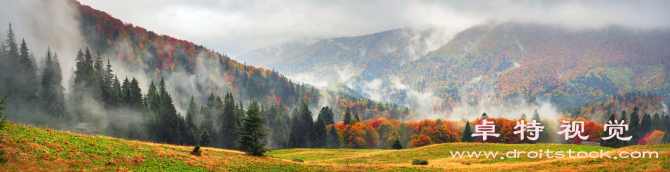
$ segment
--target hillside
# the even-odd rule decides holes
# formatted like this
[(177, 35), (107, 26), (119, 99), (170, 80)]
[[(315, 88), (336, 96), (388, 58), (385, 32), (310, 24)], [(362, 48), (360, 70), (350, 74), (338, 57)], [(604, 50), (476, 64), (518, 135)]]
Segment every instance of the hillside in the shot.
[[(453, 143), (439, 144), (410, 149), (396, 150), (364, 149), (292, 149), (276, 150), (269, 153), (270, 157), (257, 157), (249, 156), (237, 151), (213, 148), (202, 148), (203, 156), (196, 156), (188, 154), (194, 147), (125, 140), (101, 136), (88, 136), (9, 123), (7, 127), (0, 134), (4, 138), (0, 143), (0, 148), (5, 151), (4, 157), (10, 158), (8, 162), (0, 165), (4, 170), (13, 171), (27, 170), (32, 171), (66, 171), (71, 170), (104, 171), (110, 170), (125, 171), (165, 170), (172, 171), (250, 171), (402, 171), (439, 171), (448, 170), (452, 171), (529, 170), (548, 170), (569, 171), (575, 169), (587, 169), (608, 171), (625, 170), (648, 170), (655, 171), (670, 168), (670, 145), (652, 146), (636, 146), (617, 149), (593, 146), (544, 144), (502, 144), (480, 143)], [(525, 151), (542, 149), (584, 151), (610, 151), (614, 154), (621, 150), (650, 151), (659, 151), (659, 159), (626, 159), (622, 160), (602, 159), (580, 159), (576, 158), (554, 159), (533, 159), (525, 158), (517, 159), (451, 158), (449, 152), (453, 150), (470, 151), (507, 151), (514, 149)], [(429, 166), (418, 166), (409, 164), (412, 159), (425, 159), (429, 161)], [(295, 162), (291, 159), (304, 159), (304, 163)]]
[[(327, 165), (342, 165), (362, 167), (382, 166), (389, 167), (417, 167), (410, 164), (413, 159), (423, 159), (429, 161), (428, 167), (445, 171), (573, 171), (577, 169), (589, 171), (662, 171), (670, 167), (667, 162), (670, 158), (670, 146), (666, 144), (662, 146), (638, 146), (613, 149), (605, 147), (581, 145), (537, 144), (501, 144), (479, 143), (445, 143), (410, 149), (396, 150), (343, 149), (289, 149), (274, 151), (269, 154), (284, 159), (291, 159), (295, 158), (302, 159), (309, 163)], [(450, 151), (498, 151), (502, 154), (508, 151), (537, 151), (541, 149), (555, 151), (598, 151), (610, 151), (610, 156), (617, 155), (621, 151), (642, 150), (659, 151), (659, 159), (621, 159), (615, 160), (606, 158), (602, 159), (596, 158), (565, 158), (561, 159), (541, 158), (506, 158), (502, 159), (494, 158), (470, 158), (465, 155), (461, 158), (452, 158)]]
[[(3, 138), (0, 144), (0, 149), (5, 151), (4, 157), (9, 158), (8, 162), (0, 165), (4, 171), (69, 171), (73, 170), (96, 171), (158, 171), (162, 170), (171, 171), (274, 171), (333, 171), (333, 168), (326, 166), (312, 165), (269, 157), (259, 157), (249, 156), (237, 151), (213, 148), (202, 148), (203, 156), (196, 156), (188, 154), (192, 151), (193, 146), (179, 146), (137, 141), (132, 141), (101, 136), (88, 136), (9, 123), (7, 127), (0, 132)], [(384, 167), (363, 169), (343, 166), (336, 169), (346, 171), (380, 170), (384, 171), (390, 168)]]
[[(465, 117), (481, 113), (482, 109), (490, 107), (501, 113), (526, 107), (532, 107), (542, 102), (549, 102), (560, 112), (571, 113), (573, 109), (584, 107), (589, 103), (606, 102), (628, 93), (653, 94), (665, 97), (670, 91), (670, 48), (670, 30), (641, 30), (615, 26), (593, 29), (571, 29), (549, 25), (516, 23), (481, 24), (462, 31), (449, 40), (435, 47), (440, 30), (428, 30), (420, 32), (405, 28), (359, 36), (326, 39), (296, 51), (274, 62), (266, 65), (289, 75), (313, 75), (317, 78), (326, 78), (330, 82), (342, 82), (363, 95), (382, 101), (388, 101), (422, 110), (424, 114), (438, 113), (442, 117)], [(645, 100), (653, 104), (634, 104), (649, 113), (659, 112), (663, 108), (661, 101)], [(410, 50), (416, 47), (424, 52)], [(615, 111), (628, 110), (632, 108), (622, 108)]]

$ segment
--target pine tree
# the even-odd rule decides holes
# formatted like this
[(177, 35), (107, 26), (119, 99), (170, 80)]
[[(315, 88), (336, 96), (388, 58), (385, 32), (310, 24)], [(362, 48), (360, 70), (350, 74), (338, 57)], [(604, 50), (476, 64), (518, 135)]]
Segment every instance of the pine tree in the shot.
[(286, 125), (289, 125), (285, 123), (283, 118), (279, 117), (276, 117), (274, 123), (273, 122), (273, 127), (271, 131), (272, 133), (270, 137), (271, 141), (274, 145), (272, 145), (274, 149), (282, 149), (287, 148), (288, 140), (288, 130), (286, 130)]
[(334, 126), (336, 125), (331, 125), (330, 132), (329, 130), (328, 135), (327, 139), (328, 139), (327, 143), (327, 147), (331, 149), (336, 149), (340, 148), (340, 144), (339, 135), (338, 136), (337, 131), (338, 129)]
[(328, 134), (324, 120), (323, 119), (321, 120), (317, 120), (315, 124), (314, 125), (315, 139), (313, 139), (315, 142), (314, 147), (317, 148), (322, 148), (326, 147), (327, 141), (327, 134)]
[(330, 125), (335, 123), (334, 120), (334, 114), (332, 110), (332, 109), (327, 106), (321, 109), (320, 114), (322, 113), (324, 114), (323, 117), (325, 121), (325, 125)]
[(51, 114), (53, 118), (58, 119), (64, 118), (65, 110), (63, 90), (61, 83), (62, 77), (59, 77), (61, 72), (57, 59), (57, 57), (55, 61), (52, 57), (50, 49), (49, 48), (46, 54), (45, 66), (42, 73), (41, 85), (42, 89), (40, 96), (40, 102), (42, 110)]
[(356, 122), (355, 123), (361, 122), (360, 118), (359, 118), (358, 114), (354, 114), (354, 115)]
[(130, 102), (129, 106), (134, 109), (139, 110), (143, 107), (142, 98), (143, 100), (141, 91), (138, 81), (134, 78), (133, 78), (129, 86), (130, 96)]
[[(3, 106), (6, 102), (7, 96), (8, 98), (8, 94), (9, 93), (5, 94), (2, 100), (0, 100), (0, 132), (3, 129), (6, 124), (6, 118), (7, 114), (3, 115), (2, 111), (5, 109), (5, 106)], [(0, 135), (0, 140), (2, 140), (2, 135)]]
[(205, 129), (203, 127), (202, 131), (203, 131), (201, 135), (199, 144), (202, 146), (206, 147), (210, 147), (212, 144), (212, 142), (209, 132)]
[(468, 122), (467, 120), (466, 123), (464, 131), (462, 137), (462, 142), (473, 142), (474, 140), (474, 139), (471, 135), (473, 134), (470, 124), (469, 120)]
[[(159, 107), (161, 103), (160, 102), (159, 94), (155, 85), (153, 81), (151, 81), (150, 86), (146, 97), (148, 104), (147, 102), (149, 109), (153, 112), (158, 112)], [(116, 80), (115, 78), (115, 90), (118, 89), (120, 93), (120, 85), (117, 78)]]
[(541, 120), (538, 112), (536, 108), (534, 111), (532, 120), (535, 120), (536, 122), (540, 122)]
[(253, 101), (248, 108), (246, 115), (243, 119), (243, 125), (237, 134), (241, 137), (238, 139), (239, 149), (245, 152), (250, 155), (257, 156), (262, 156), (268, 150), (262, 147), (266, 146), (265, 140), (266, 132), (263, 126), (265, 122), (265, 118), (261, 117), (257, 101)]
[[(628, 121), (628, 117), (627, 116), (626, 111), (622, 111), (621, 113), (619, 122), (622, 123), (629, 125), (630, 123), (630, 121)], [(628, 145), (630, 141), (620, 141), (618, 147), (623, 147), (628, 146)], [(623, 133), (619, 133), (623, 136), (621, 137), (626, 137), (630, 136), (630, 131), (628, 130), (624, 130)], [(601, 137), (603, 137), (602, 134)]]
[(181, 135), (179, 129), (179, 118), (170, 95), (167, 92), (164, 80), (162, 77), (159, 86), (159, 95), (161, 99), (161, 103), (157, 117), (160, 125), (159, 136), (159, 142), (163, 142), (171, 144), (177, 144), (181, 143)]
[[(602, 130), (600, 136), (602, 137), (597, 141), (599, 142), (601, 146), (610, 147), (616, 148), (621, 145), (619, 140), (615, 137), (608, 140), (605, 140), (601, 138), (603, 137), (609, 136), (609, 132), (608, 130), (604, 130), (603, 132)], [(609, 120), (605, 123), (609, 123), (611, 121), (612, 124), (614, 124), (616, 119), (614, 114), (613, 112), (610, 116)]]
[(391, 146), (392, 149), (396, 149), (396, 150), (404, 148), (403, 147), (401, 141), (400, 142), (399, 138), (396, 138), (393, 142)]
[(520, 118), (521, 119), (526, 119), (527, 118), (525, 113), (524, 112)]
[(637, 145), (639, 140), (642, 136), (640, 134), (640, 128), (639, 111), (638, 107), (635, 107), (632, 112), (630, 118), (629, 128), (628, 132), (633, 136), (631, 140), (629, 141), (629, 145)]
[(653, 116), (651, 121), (652, 121), (650, 132), (652, 132), (656, 130), (664, 131), (663, 126), (663, 121), (658, 113), (655, 113)]
[[(232, 149), (236, 147), (235, 144), (238, 136), (236, 131), (238, 127), (237, 121), (238, 121), (236, 111), (237, 107), (236, 107), (233, 95), (231, 93), (227, 93), (224, 97), (223, 109), (220, 133), (223, 148)], [(214, 106), (214, 104), (211, 105)], [(212, 97), (214, 96), (209, 96)], [(213, 104), (213, 99), (212, 102)]]
[(115, 97), (113, 96), (117, 95), (113, 92), (114, 76), (113, 71), (111, 68), (111, 63), (109, 58), (108, 57), (108, 62), (103, 74), (102, 83), (100, 87), (103, 99), (105, 103), (105, 107), (109, 109), (110, 108), (115, 107)]
[(351, 124), (351, 120), (352, 118), (351, 114), (350, 109), (348, 106), (345, 112), (344, 121), (344, 125)]
[(197, 143), (197, 142), (194, 131), (190, 129), (189, 129), (183, 117), (179, 116), (179, 130), (181, 135), (182, 141), (181, 145), (196, 145)]
[(197, 128), (196, 123), (194, 119), (197, 114), (197, 106), (195, 102), (194, 97), (192, 96), (189, 102), (188, 106), (186, 119), (186, 123), (189, 129), (195, 131)]
[(131, 91), (130, 82), (128, 78), (126, 77), (122, 84), (121, 88), (122, 92), (122, 96), (123, 100), (122, 104), (128, 107), (131, 106), (131, 98), (132, 100)]
[(646, 114), (645, 113), (641, 121), (640, 126), (640, 136), (643, 136), (650, 132), (652, 132), (651, 128), (652, 126), (652, 120), (650, 115)]
[(19, 72), (19, 77), (21, 78), (16, 81), (20, 83), (14, 84), (20, 86), (22, 98), (26, 99), (28, 102), (32, 102), (37, 99), (37, 81), (36, 66), (33, 65), (33, 60), (31, 60), (29, 51), (28, 50), (27, 45), (24, 38), (20, 46), (20, 52), (18, 62), (20, 71)]

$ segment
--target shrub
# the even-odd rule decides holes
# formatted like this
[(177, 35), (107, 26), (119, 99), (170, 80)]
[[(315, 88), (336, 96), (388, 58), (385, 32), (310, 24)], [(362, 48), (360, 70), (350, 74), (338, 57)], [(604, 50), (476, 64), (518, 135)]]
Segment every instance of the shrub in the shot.
[(426, 160), (413, 160), (412, 165), (428, 165), (428, 161)]
[(193, 155), (199, 156), (201, 155), (200, 146), (201, 145), (196, 145), (193, 150), (190, 154)]
[(292, 159), (292, 161), (297, 162), (304, 162), (304, 160), (300, 159), (299, 159), (295, 158), (297, 159)]

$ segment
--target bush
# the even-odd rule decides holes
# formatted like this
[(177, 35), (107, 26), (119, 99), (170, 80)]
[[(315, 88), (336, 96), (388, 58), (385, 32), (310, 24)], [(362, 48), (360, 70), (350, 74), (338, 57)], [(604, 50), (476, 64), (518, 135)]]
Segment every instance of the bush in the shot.
[(190, 154), (193, 155), (199, 156), (201, 155), (200, 146), (201, 145), (196, 145), (193, 150)]
[(428, 165), (428, 161), (426, 160), (413, 160), (412, 165)]
[(292, 159), (292, 161), (297, 162), (305, 162), (301, 159)]

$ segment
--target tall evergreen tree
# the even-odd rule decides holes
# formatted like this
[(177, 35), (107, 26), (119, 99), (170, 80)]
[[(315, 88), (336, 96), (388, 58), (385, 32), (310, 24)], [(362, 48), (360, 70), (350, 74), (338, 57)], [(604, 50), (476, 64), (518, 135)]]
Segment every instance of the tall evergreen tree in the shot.
[(315, 141), (314, 146), (316, 148), (322, 148), (326, 147), (327, 141), (327, 131), (324, 118), (321, 120), (317, 120), (315, 124), (314, 125), (315, 138), (314, 141)]
[(40, 96), (40, 102), (42, 110), (51, 114), (53, 118), (59, 119), (64, 117), (65, 111), (65, 107), (63, 93), (63, 89), (61, 85), (61, 80), (56, 73), (61, 73), (60, 68), (59, 64), (52, 57), (50, 49), (48, 49), (46, 56), (45, 65), (44, 69), (42, 73), (41, 85), (42, 89)]
[(33, 65), (33, 61), (30, 57), (30, 54), (26, 43), (24, 38), (20, 46), (20, 52), (18, 62), (18, 66), (20, 70), (19, 73), (19, 77), (20, 77), (15, 85), (19, 86), (18, 90), (22, 90), (21, 91), (22, 98), (26, 99), (29, 102), (34, 102), (37, 98), (38, 87), (37, 81), (36, 66)]
[(315, 135), (316, 134), (313, 129), (313, 120), (311, 111), (309, 111), (307, 104), (303, 102), (300, 107), (296, 115), (293, 116), (290, 136), (289, 137), (289, 147), (294, 148), (304, 148), (313, 146), (316, 140)]
[(179, 128), (179, 118), (170, 95), (167, 92), (165, 83), (162, 77), (159, 86), (159, 92), (161, 100), (161, 103), (157, 117), (159, 117), (158, 121), (160, 121), (159, 123), (160, 129), (158, 134), (159, 142), (163, 142), (171, 144), (177, 144), (181, 143), (181, 136)]
[(345, 112), (344, 121), (344, 125), (349, 124), (351, 124), (352, 117), (351, 114), (350, 109), (348, 106)]
[(133, 78), (129, 86), (130, 96), (129, 100), (130, 100), (129, 105), (130, 107), (135, 109), (138, 110), (142, 108), (143, 107), (142, 98), (143, 100), (141, 91), (138, 81), (134, 78)]
[(631, 140), (629, 141), (629, 145), (637, 145), (639, 140), (641, 139), (643, 135), (641, 137), (640, 132), (641, 134), (639, 115), (639, 111), (638, 107), (634, 107), (633, 112), (631, 113), (629, 126), (629, 130), (628, 132), (633, 136)]
[(189, 129), (192, 130), (196, 131), (197, 128), (196, 123), (194, 118), (197, 118), (195, 117), (197, 114), (197, 106), (193, 96), (192, 96), (190, 100), (187, 108), (186, 123)]
[(652, 120), (650, 115), (646, 114), (645, 113), (641, 121), (640, 126), (640, 136), (643, 136), (650, 132), (654, 132), (651, 130), (652, 126)]
[(181, 145), (196, 145), (197, 143), (197, 139), (193, 130), (189, 129), (186, 123), (184, 118), (179, 115), (179, 130), (181, 135), (182, 141)]
[(282, 149), (287, 148), (288, 141), (288, 137), (287, 133), (290, 132), (285, 128), (288, 124), (283, 118), (279, 117), (277, 117), (274, 122), (273, 125), (271, 132), (272, 133), (270, 137), (273, 149)]
[(662, 118), (661, 117), (658, 113), (655, 113), (652, 118), (651, 121), (652, 121), (651, 126), (650, 132), (652, 132), (656, 130), (664, 131), (663, 122)]
[(340, 148), (340, 144), (339, 135), (338, 136), (337, 131), (338, 129), (334, 126), (336, 125), (331, 125), (330, 132), (329, 130), (328, 135), (327, 139), (328, 139), (327, 143), (327, 147), (331, 149), (336, 149)]
[[(622, 124), (630, 125), (630, 121), (628, 121), (628, 117), (627, 116), (626, 111), (622, 111), (620, 116), (619, 123), (624, 123)], [(628, 145), (630, 141), (620, 141), (618, 147), (623, 147), (628, 146)], [(622, 134), (621, 132), (622, 137), (626, 137), (630, 136), (630, 132), (630, 128), (628, 128), (629, 130), (624, 130)], [(601, 137), (603, 137), (602, 134)]]
[(238, 132), (239, 137), (240, 136), (238, 143), (239, 145), (239, 149), (251, 155), (258, 156), (262, 156), (268, 150), (263, 147), (267, 144), (265, 141), (266, 132), (263, 126), (265, 123), (265, 119), (260, 116), (260, 112), (257, 101), (253, 101), (249, 106), (246, 112), (246, 116), (242, 119), (244, 124)]
[(212, 142), (211, 137), (208, 131), (207, 130), (203, 128), (202, 131), (202, 132), (199, 143), (201, 146), (208, 147), (212, 146)]
[[(600, 136), (602, 137), (597, 141), (599, 142), (601, 146), (617, 148), (620, 146), (621, 146), (621, 140), (620, 140), (616, 138), (610, 138), (609, 140), (605, 140), (601, 138), (610, 135), (608, 130), (604, 130), (603, 132), (602, 130)], [(608, 123), (611, 121), (612, 124), (614, 124), (616, 119), (615, 115), (613, 112), (610, 116), (610, 117), (606, 123)]]
[(396, 138), (391, 145), (391, 148), (394, 149), (399, 150), (397, 149), (402, 149), (403, 147), (401, 142), (399, 138)]
[[(227, 93), (224, 97), (223, 109), (220, 133), (223, 148), (229, 149), (233, 149), (236, 147), (235, 144), (238, 136), (236, 131), (238, 126), (237, 121), (238, 121), (237, 116), (235, 112), (237, 107), (236, 107), (233, 95), (231, 93)], [(214, 96), (209, 96), (212, 97)]]
[[(160, 97), (157, 89), (153, 81), (151, 81), (148, 92), (146, 97), (148, 104), (147, 102), (149, 109), (153, 112), (158, 112), (158, 110), (160, 107)], [(119, 90), (120, 93), (120, 85), (117, 77), (115, 80), (115, 90)]]
[(326, 126), (327, 125), (335, 124), (334, 119), (334, 114), (332, 110), (332, 109), (327, 106), (326, 107), (322, 107), (322, 108), (319, 113), (319, 116), (322, 116), (321, 114), (323, 114), (323, 118)]
[(472, 136), (473, 133), (471, 128), (470, 123), (469, 121), (466, 121), (466, 123), (464, 131), (462, 137), (462, 142), (473, 142), (474, 140), (474, 138)]
[(536, 120), (536, 122), (539, 122), (537, 123), (541, 122), (541, 120), (538, 112), (536, 108), (534, 111), (532, 120)]

